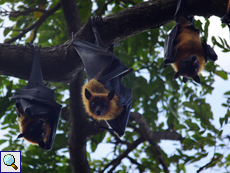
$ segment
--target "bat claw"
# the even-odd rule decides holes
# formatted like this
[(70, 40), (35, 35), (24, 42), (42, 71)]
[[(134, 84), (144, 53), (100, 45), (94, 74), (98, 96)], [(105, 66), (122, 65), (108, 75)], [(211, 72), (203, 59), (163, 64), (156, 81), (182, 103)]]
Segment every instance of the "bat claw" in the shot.
[(98, 27), (102, 20), (103, 19), (99, 16), (93, 17), (92, 15), (91, 19), (92, 23), (92, 27), (94, 28)]

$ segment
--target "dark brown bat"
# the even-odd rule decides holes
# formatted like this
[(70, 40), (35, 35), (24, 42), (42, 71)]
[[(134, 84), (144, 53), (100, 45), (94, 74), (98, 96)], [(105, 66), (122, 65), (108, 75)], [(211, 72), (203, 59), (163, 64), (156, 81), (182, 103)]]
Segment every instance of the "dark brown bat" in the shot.
[(173, 62), (173, 66), (176, 71), (175, 76), (174, 74), (174, 79), (178, 78), (179, 76), (183, 76), (183, 82), (187, 82), (187, 78), (191, 78), (196, 82), (200, 83), (200, 79), (198, 75), (200, 71), (204, 69), (207, 62), (209, 61), (213, 61), (217, 60), (217, 56), (215, 52), (206, 42), (204, 36), (202, 43), (199, 35), (200, 31), (194, 26), (194, 20), (192, 16), (188, 16), (185, 7), (185, 0), (178, 0), (177, 7), (175, 14), (176, 26), (172, 30), (168, 37), (166, 38), (164, 46), (164, 60), (165, 66)]
[(22, 132), (18, 135), (18, 139), (22, 137), (28, 141), (33, 144), (38, 145), (45, 150), (49, 150), (52, 149), (53, 143), (55, 138), (59, 120), (61, 108), (61, 105), (57, 104), (54, 99), (54, 91), (45, 86), (43, 82), (43, 78), (41, 69), (40, 64), (39, 51), (40, 47), (29, 44), (34, 55), (31, 73), (28, 82), (27, 86), (24, 87), (17, 91), (11, 99), (16, 99), (16, 105), (18, 118), (18, 122), (20, 127), (20, 132)]
[(85, 84), (82, 90), (82, 96), (85, 107), (88, 114), (95, 119), (100, 120), (105, 120), (111, 127), (111, 129), (105, 128), (102, 129), (113, 130), (120, 136), (124, 134), (127, 124), (129, 117), (130, 110), (132, 101), (132, 90), (126, 87), (122, 84), (121, 79), (127, 74), (133, 70), (125, 66), (123, 62), (113, 54), (113, 45), (108, 51), (105, 47), (98, 33), (97, 28), (101, 22), (101, 18), (91, 18), (92, 22), (92, 28), (95, 36), (96, 44), (92, 44), (88, 42), (76, 39), (73, 40), (72, 44), (78, 53), (82, 60), (86, 71), (88, 80), (89, 82)]

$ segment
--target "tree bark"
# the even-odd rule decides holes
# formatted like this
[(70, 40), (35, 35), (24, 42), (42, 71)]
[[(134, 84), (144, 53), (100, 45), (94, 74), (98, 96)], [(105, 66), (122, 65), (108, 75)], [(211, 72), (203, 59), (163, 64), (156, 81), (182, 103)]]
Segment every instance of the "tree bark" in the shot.
[[(89, 124), (86, 118), (87, 117), (81, 98), (81, 92), (85, 77), (84, 74), (84, 70), (80, 70), (80, 72), (73, 77), (74, 81), (70, 83), (69, 87), (70, 95), (70, 118), (71, 122), (70, 131), (68, 142), (68, 146), (70, 155), (70, 162), (72, 169), (73, 173), (91, 173), (87, 158), (86, 149), (87, 136), (85, 134), (84, 130)], [(81, 27), (81, 22), (76, 2), (75, 0), (60, 0), (61, 3), (65, 19), (69, 37), (71, 37), (71, 34), (77, 32)]]
[[(99, 31), (102, 38), (106, 46), (108, 46), (113, 43), (118, 42), (139, 33), (155, 28), (157, 28), (173, 20), (174, 13), (176, 8), (177, 0), (155, 0), (138, 4), (103, 18), (103, 23)], [(83, 67), (82, 63), (78, 55), (71, 45), (71, 38), (61, 45), (42, 48), (40, 55), (42, 68), (45, 81), (66, 83), (72, 81), (77, 74)], [(30, 72), (32, 59), (32, 54), (28, 47), (23, 46), (0, 44), (0, 74), (3, 75), (12, 76), (28, 80)], [(188, 12), (191, 15), (195, 15), (194, 14), (207, 17), (213, 15), (220, 17), (225, 14), (228, 0), (187, 0)], [(75, 34), (75, 37), (86, 41), (93, 42), (94, 38), (91, 27), (91, 23), (89, 19), (84, 26)]]

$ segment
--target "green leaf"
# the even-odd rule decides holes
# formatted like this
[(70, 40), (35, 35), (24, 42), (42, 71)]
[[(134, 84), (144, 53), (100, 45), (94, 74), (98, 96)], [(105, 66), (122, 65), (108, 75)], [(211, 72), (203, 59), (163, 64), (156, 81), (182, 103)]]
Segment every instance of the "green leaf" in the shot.
[(220, 76), (222, 79), (227, 80), (228, 78), (228, 76), (226, 72), (224, 71), (216, 71), (216, 75)]
[(228, 91), (223, 94), (225, 95), (230, 95), (230, 91)]
[(186, 129), (186, 126), (182, 124), (176, 124), (174, 127), (175, 132), (177, 130), (183, 129)]
[(11, 30), (9, 28), (5, 28), (4, 31), (4, 36), (6, 37)]
[(0, 139), (0, 145), (8, 141), (9, 140), (4, 139)]

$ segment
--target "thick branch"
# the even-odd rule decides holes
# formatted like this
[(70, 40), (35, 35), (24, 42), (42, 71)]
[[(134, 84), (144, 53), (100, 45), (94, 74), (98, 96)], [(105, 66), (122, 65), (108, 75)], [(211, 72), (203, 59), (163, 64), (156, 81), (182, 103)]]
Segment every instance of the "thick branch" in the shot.
[[(176, 7), (177, 0), (156, 0), (152, 1), (144, 2), (108, 16), (103, 19), (104, 24), (101, 27), (99, 31), (106, 46), (125, 39), (136, 34), (146, 31), (150, 29), (159, 27), (164, 24), (173, 20), (173, 17)], [(41, 51), (41, 61), (44, 78), (45, 80), (55, 82), (70, 82), (83, 67), (82, 63), (75, 50), (71, 46), (69, 50), (71, 40), (69, 40), (65, 43), (57, 46), (42, 48)], [(32, 57), (29, 48), (21, 46), (9, 45), (0, 45), (0, 74), (10, 76), (12, 76), (24, 79), (28, 79), (30, 71)], [(196, 0), (188, 0), (189, 14), (196, 14), (202, 16), (206, 16), (215, 15), (221, 17), (226, 12), (228, 0), (202, 0), (204, 1)], [(93, 42), (94, 38), (91, 27), (91, 22), (88, 21), (75, 36), (80, 39)]]

